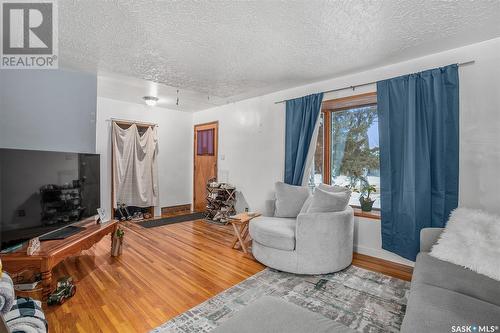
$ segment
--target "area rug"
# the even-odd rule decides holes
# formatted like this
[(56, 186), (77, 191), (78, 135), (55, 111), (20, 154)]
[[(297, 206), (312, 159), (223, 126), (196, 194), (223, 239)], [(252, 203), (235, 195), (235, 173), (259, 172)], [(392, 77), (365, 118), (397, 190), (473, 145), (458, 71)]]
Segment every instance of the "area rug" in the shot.
[(156, 328), (150, 332), (155, 333), (180, 332), (209, 332), (247, 305), (264, 295), (270, 295), (278, 297), (314, 312), (319, 313), (348, 327), (360, 332), (398, 332), (406, 309), (407, 296), (409, 292), (410, 283), (378, 273), (351, 266), (344, 270), (333, 274), (312, 276), (296, 275), (282, 272), (267, 268), (242, 282)]
[(204, 218), (205, 214), (200, 212), (196, 212), (198, 213), (193, 213), (182, 215), (175, 216), (164, 218), (157, 219), (138, 222), (136, 223), (146, 228), (151, 228), (165, 225), (177, 223), (181, 222), (192, 221)]

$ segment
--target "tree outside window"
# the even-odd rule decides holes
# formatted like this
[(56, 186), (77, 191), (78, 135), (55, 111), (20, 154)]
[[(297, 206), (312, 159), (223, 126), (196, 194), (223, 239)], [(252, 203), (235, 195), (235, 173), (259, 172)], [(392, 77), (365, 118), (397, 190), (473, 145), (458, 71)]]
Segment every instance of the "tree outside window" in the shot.
[[(328, 110), (323, 109), (314, 159), (314, 167), (312, 171), (310, 185), (315, 186), (322, 182), (359, 189), (372, 185), (376, 188), (376, 192), (371, 194), (371, 198), (375, 199), (374, 208), (380, 208), (379, 138), (376, 99), (367, 104), (365, 95), (360, 95), (364, 103), (369, 105), (355, 105), (357, 101), (351, 97), (349, 101), (351, 105), (345, 103), (341, 99), (335, 101), (340, 101)], [(359, 206), (360, 193), (353, 192), (350, 204), (354, 206)]]
[[(378, 137), (378, 119), (376, 106), (369, 106), (333, 112), (331, 118), (331, 183), (342, 186), (348, 186), (352, 188), (362, 189), (368, 185), (374, 185), (378, 194), (380, 190), (379, 154)], [(350, 204), (359, 205), (359, 193), (353, 193)], [(375, 193), (374, 198), (378, 200), (373, 207), (380, 208), (379, 195)]]

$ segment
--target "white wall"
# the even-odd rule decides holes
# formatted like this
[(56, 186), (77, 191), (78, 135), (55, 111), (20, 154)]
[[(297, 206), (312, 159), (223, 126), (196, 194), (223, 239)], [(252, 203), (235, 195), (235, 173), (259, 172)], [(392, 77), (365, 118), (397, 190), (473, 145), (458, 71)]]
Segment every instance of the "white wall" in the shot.
[(276, 180), (283, 178), (284, 155), (284, 138), (283, 134), (284, 114), (279, 108), (269, 108), (274, 99), (268, 96), (256, 98), (207, 110), (194, 113), (194, 124), (203, 123), (214, 120), (219, 120), (219, 158), (218, 162), (219, 180), (232, 182), (243, 195), (250, 209), (263, 211), (264, 205), (264, 200), (271, 197), (273, 185)]
[[(400, 63), (330, 80), (320, 82), (194, 113), (194, 124), (218, 120), (220, 128), (219, 147), (219, 176), (236, 185), (242, 192), (252, 210), (263, 210), (264, 200), (272, 197), (273, 183), (283, 179), (284, 147), (284, 104), (275, 104), (275, 101), (303, 96), (312, 93), (380, 80), (449, 64), (474, 60), (476, 64), (460, 67), (460, 115), (461, 119), (460, 166), (460, 205), (485, 209), (500, 214), (500, 178), (497, 171), (500, 165), (500, 83), (500, 38)], [(380, 221), (360, 218), (355, 223), (355, 247), (358, 252), (407, 263), (404, 259), (381, 249)], [(353, 91), (349, 90), (324, 95), (328, 99), (376, 90), (374, 84)]]
[(59, 70), (0, 70), (0, 147), (7, 148), (29, 149), (72, 152), (84, 152), (93, 153), (95, 149), (95, 123), (97, 84), (96, 76), (92, 74)]
[[(188, 112), (177, 111), (158, 107), (149, 107), (143, 104), (130, 103), (106, 98), (98, 97), (97, 102), (96, 147), (96, 152), (101, 154), (101, 206), (106, 209), (108, 216), (111, 208), (111, 123), (109, 119), (114, 118), (131, 120), (154, 123), (158, 124), (159, 146), (158, 162), (159, 184), (160, 194), (159, 199), (161, 207), (183, 204), (190, 204), (192, 200), (192, 142), (193, 138), (192, 129), (192, 114)], [(159, 210), (154, 213), (159, 215)]]

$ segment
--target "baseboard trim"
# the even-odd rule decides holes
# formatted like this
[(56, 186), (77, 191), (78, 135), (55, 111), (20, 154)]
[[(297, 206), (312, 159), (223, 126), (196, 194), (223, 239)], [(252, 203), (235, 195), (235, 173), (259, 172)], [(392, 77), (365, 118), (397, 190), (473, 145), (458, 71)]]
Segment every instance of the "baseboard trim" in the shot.
[(353, 255), (353, 265), (370, 270), (380, 272), (380, 273), (408, 281), (411, 281), (413, 271), (413, 267), (392, 261), (387, 260), (376, 257), (371, 256), (354, 252)]
[(414, 262), (406, 259), (395, 254), (380, 248), (379, 249), (356, 245), (354, 245), (353, 252), (373, 257), (382, 259), (387, 261), (396, 263), (412, 267), (414, 266)]
[(191, 204), (180, 204), (182, 205), (178, 205), (163, 207), (161, 209), (161, 213), (162, 215), (165, 214), (182, 212), (187, 211), (185, 212), (190, 212), (191, 210)]

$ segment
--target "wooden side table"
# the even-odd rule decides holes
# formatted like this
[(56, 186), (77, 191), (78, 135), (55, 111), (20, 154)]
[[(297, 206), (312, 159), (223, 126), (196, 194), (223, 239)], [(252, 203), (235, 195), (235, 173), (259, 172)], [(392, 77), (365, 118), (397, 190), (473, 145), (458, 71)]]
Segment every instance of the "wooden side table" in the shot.
[(240, 247), (246, 255), (248, 252), (247, 248), (245, 244), (245, 241), (248, 236), (249, 232), (249, 222), (254, 218), (262, 215), (259, 213), (257, 213), (250, 215), (246, 212), (229, 217), (229, 222), (233, 227), (235, 235), (235, 238), (232, 244), (232, 248), (236, 248)]

